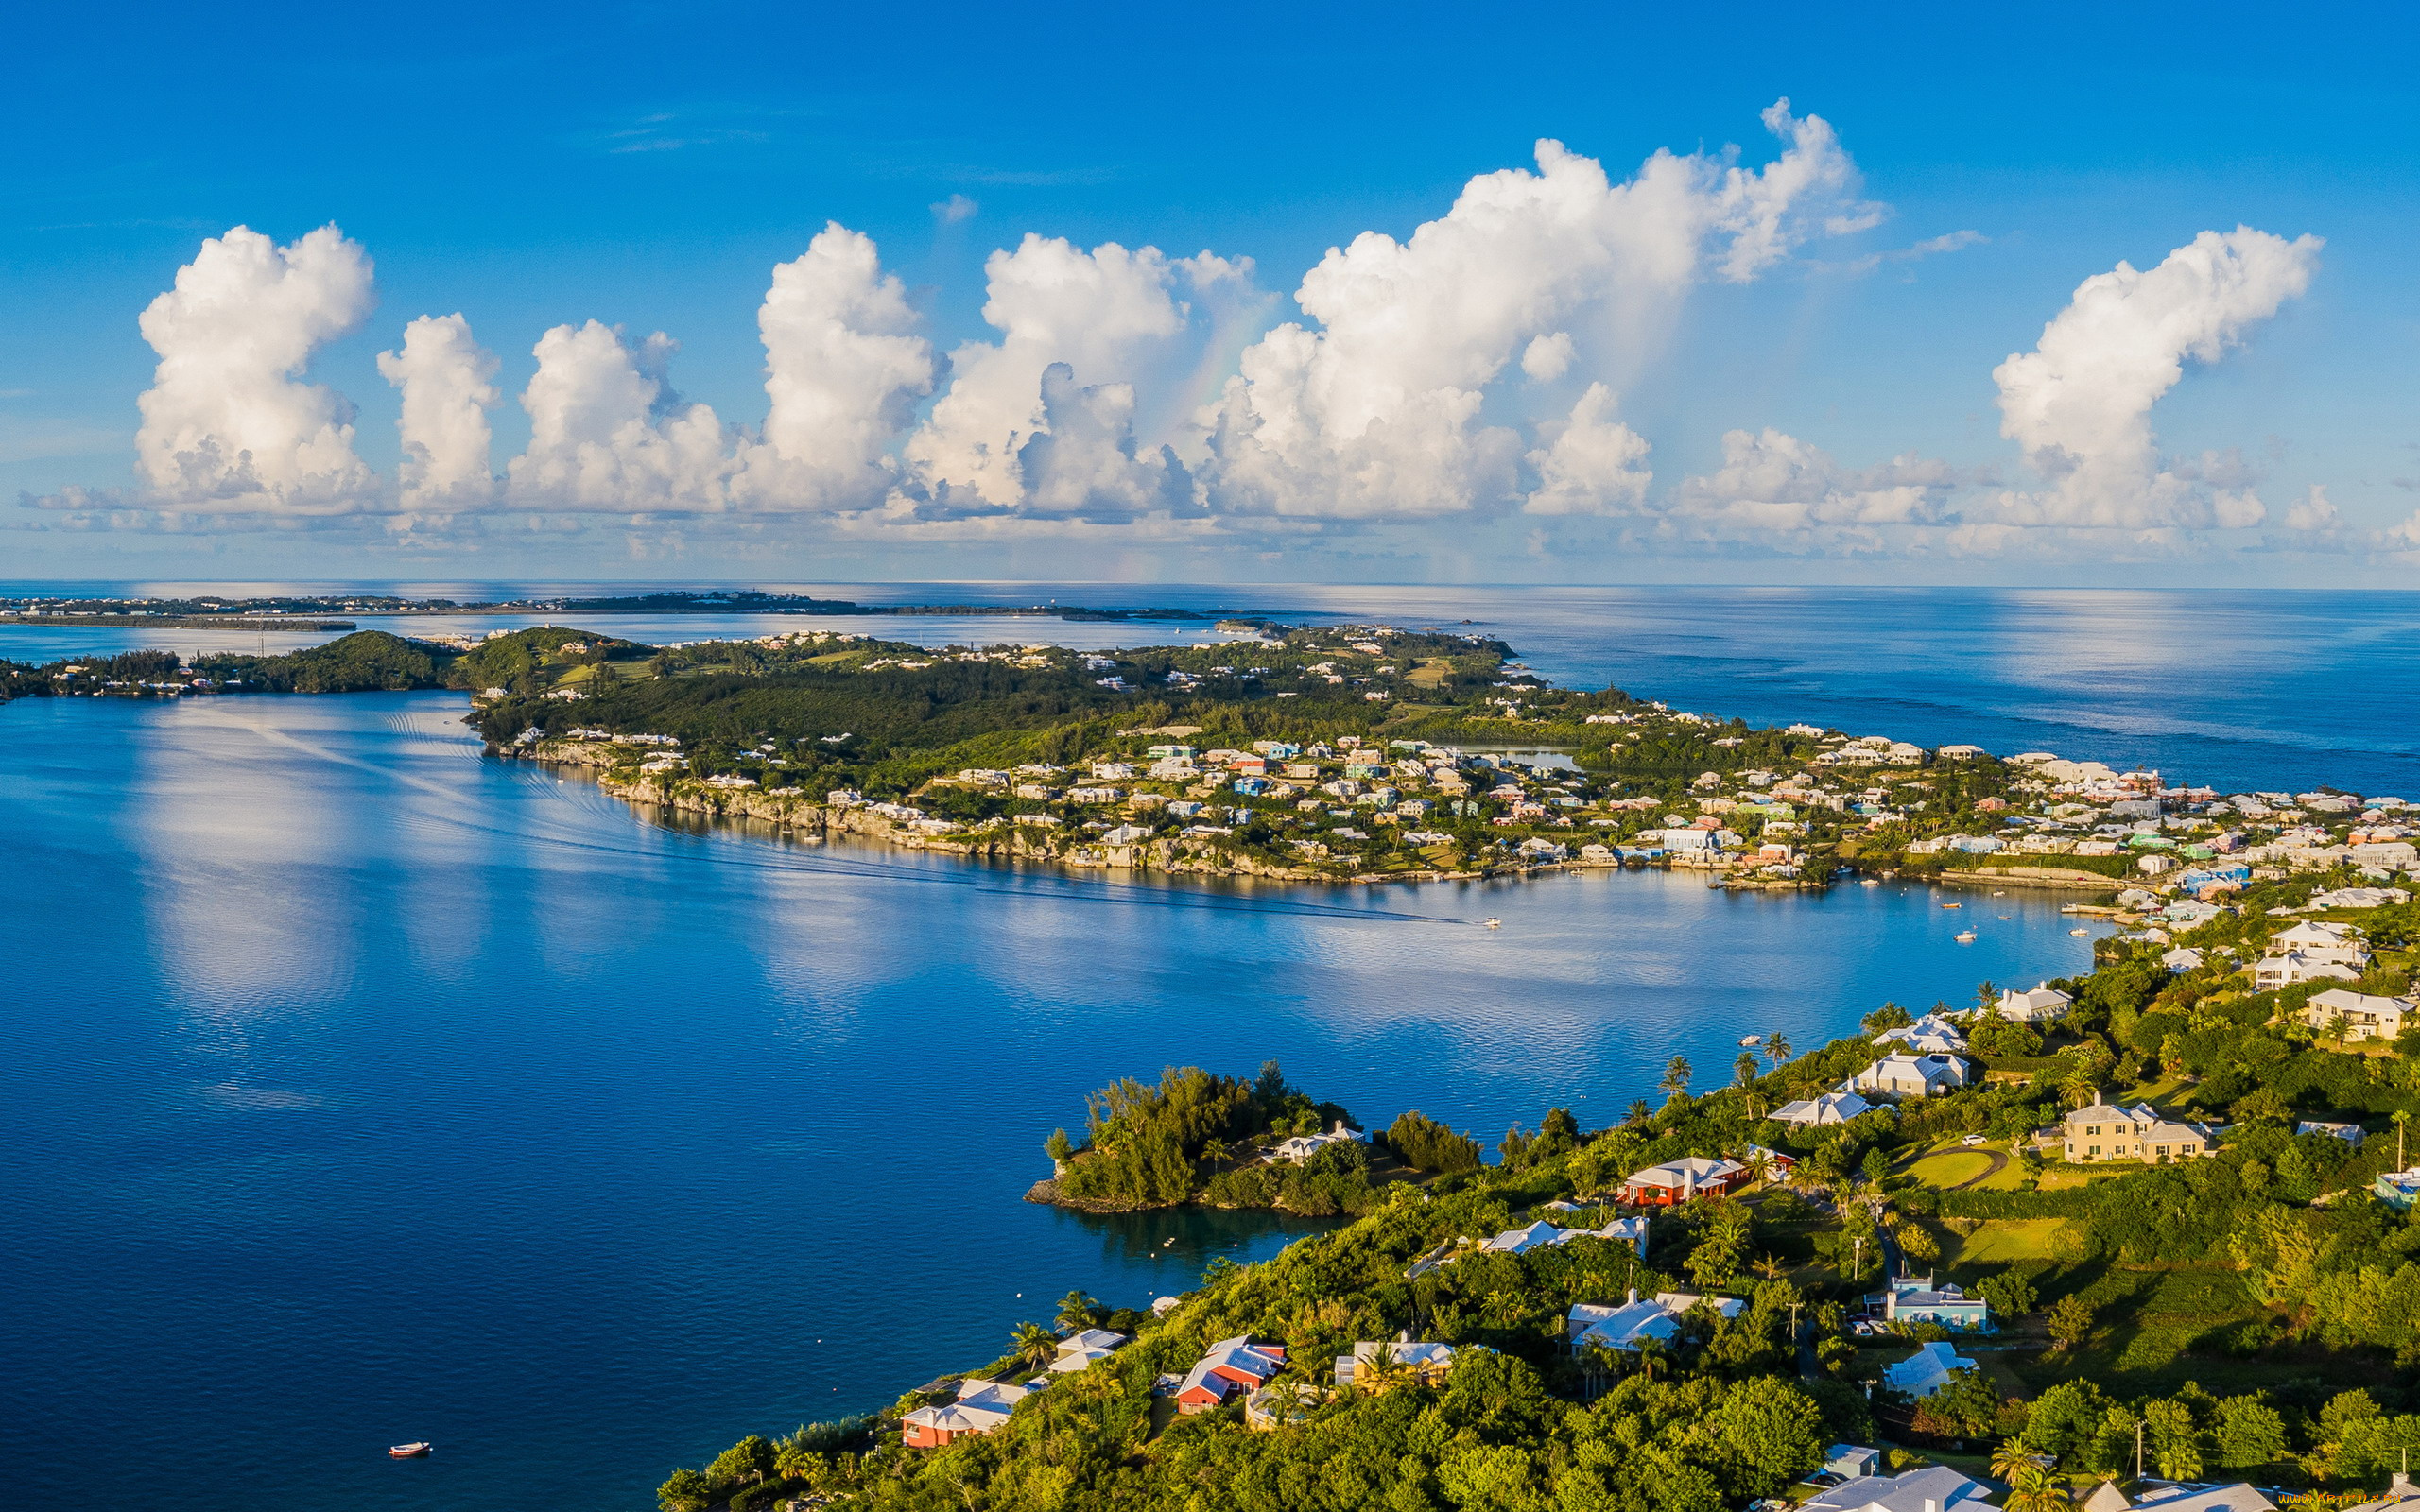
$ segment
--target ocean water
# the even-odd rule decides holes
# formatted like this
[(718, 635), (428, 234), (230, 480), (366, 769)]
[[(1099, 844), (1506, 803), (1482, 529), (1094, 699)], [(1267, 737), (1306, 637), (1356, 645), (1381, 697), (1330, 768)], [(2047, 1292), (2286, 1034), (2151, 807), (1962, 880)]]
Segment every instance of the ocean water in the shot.
[[(753, 586), (878, 603), (1157, 605), (1467, 628), (1507, 639), (1538, 672), (1571, 686), (1617, 686), (1683, 708), (1770, 724), (1802, 721), (1926, 743), (1970, 742), (2002, 754), (2033, 748), (2162, 772), (2232, 791), (2330, 785), (2419, 799), (2420, 593), (2409, 592), (1706, 588), (1340, 588), (1291, 586), (767, 583)], [(1041, 640), (1086, 648), (1216, 638), (1201, 626), (950, 617), (618, 616), (579, 620), (637, 640), (660, 641), (821, 627), (929, 644)], [(254, 648), (263, 639), (228, 632), (0, 628), (0, 656), (30, 661), (162, 644), (183, 649)], [(616, 584), (401, 584), (401, 591), (462, 597), (631, 591)], [(523, 625), (530, 619), (386, 621), (402, 631)], [(202, 585), (78, 585), (77, 592), (183, 592)], [(0, 593), (59, 592), (58, 585), (0, 584)], [(337, 585), (263, 585), (300, 591)]]
[[(879, 1405), (942, 1371), (983, 1362), (1071, 1286), (1129, 1305), (1186, 1286), (1214, 1255), (1263, 1256), (1305, 1228), (1250, 1214), (1084, 1218), (1019, 1200), (1046, 1166), (1040, 1143), (1103, 1080), (1188, 1062), (1247, 1074), (1273, 1056), (1299, 1084), (1378, 1124), (1411, 1107), (1494, 1139), (1556, 1103), (1607, 1123), (1679, 1052), (1718, 1083), (1750, 1031), (1818, 1043), (1889, 997), (1916, 1007), (2083, 968), (2089, 952), (2049, 898), (1968, 896), (1959, 913), (1910, 885), (1733, 897), (1681, 875), (1627, 872), (1361, 891), (1153, 885), (652, 824), (582, 782), (480, 756), (451, 694), (147, 702), (36, 698), (0, 707), (0, 952), (10, 990), (0, 1017), (1, 1430), (10, 1450), (8, 1504), (43, 1511), (162, 1490), (198, 1511), (647, 1508), (658, 1480), (742, 1435)], [(1539, 664), (1559, 653), (1541, 610), (1522, 608)], [(385, 1445), (423, 1437), (441, 1446), (429, 1461), (390, 1463)]]

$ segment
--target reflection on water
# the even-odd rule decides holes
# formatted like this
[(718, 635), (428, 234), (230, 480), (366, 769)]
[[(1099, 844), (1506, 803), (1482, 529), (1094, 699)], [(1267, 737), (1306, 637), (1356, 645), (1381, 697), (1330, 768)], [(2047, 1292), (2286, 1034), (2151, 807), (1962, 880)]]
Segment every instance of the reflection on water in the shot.
[(1102, 1214), (1050, 1208), (1055, 1227), (1071, 1227), (1098, 1240), (1104, 1263), (1124, 1273), (1154, 1276), (1163, 1295), (1190, 1289), (1212, 1259), (1255, 1260), (1295, 1240), (1329, 1230), (1339, 1222), (1261, 1211), (1189, 1207), (1132, 1213)]

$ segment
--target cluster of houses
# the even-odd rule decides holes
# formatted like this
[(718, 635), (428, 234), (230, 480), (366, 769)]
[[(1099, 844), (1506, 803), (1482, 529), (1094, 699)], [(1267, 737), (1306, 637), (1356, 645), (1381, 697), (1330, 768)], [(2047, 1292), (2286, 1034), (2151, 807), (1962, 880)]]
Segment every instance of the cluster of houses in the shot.
[[(1983, 1512), (1995, 1506), (1995, 1489), (1945, 1466), (1927, 1466), (1893, 1475), (1878, 1474), (1879, 1453), (1872, 1449), (1835, 1445), (1820, 1480), (1831, 1483), (1799, 1505), (1798, 1512)], [(2146, 1480), (2132, 1499), (2108, 1479), (2073, 1503), (2083, 1512), (2277, 1512), (2277, 1503), (2248, 1483), (2177, 1482)], [(2399, 1472), (2386, 1496), (2342, 1508), (2342, 1512), (2420, 1512), (2420, 1488)]]

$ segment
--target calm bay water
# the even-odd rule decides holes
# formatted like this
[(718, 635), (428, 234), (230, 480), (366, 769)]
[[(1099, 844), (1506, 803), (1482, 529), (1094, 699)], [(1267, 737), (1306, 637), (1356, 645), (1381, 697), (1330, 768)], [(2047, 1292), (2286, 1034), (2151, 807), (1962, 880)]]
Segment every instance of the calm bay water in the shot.
[[(1681, 1052), (1720, 1081), (1745, 1031), (1819, 1042), (1882, 1000), (1967, 1002), (1978, 978), (2029, 982), (2087, 961), (2051, 899), (1976, 899), (1953, 914), (1919, 888), (1728, 897), (1683, 876), (1628, 873), (1359, 892), (1151, 885), (650, 826), (584, 784), (479, 757), (452, 694), (147, 703), (38, 699), (0, 707), (0, 850), (10, 862), (0, 944), (13, 991), (0, 1023), (0, 1262), (9, 1279), (0, 1399), (13, 1504), (46, 1510), (161, 1486), (203, 1512), (323, 1508), (641, 1508), (670, 1466), (700, 1462), (739, 1435), (877, 1405), (942, 1370), (981, 1361), (1071, 1286), (1129, 1305), (1186, 1285), (1213, 1255), (1265, 1255), (1290, 1234), (1241, 1214), (1089, 1220), (1018, 1200), (1046, 1166), (1039, 1141), (1105, 1078), (1187, 1061), (1246, 1073), (1274, 1056), (1299, 1083), (1379, 1122), (1410, 1106), (1493, 1138), (1557, 1102), (1604, 1123)], [(441, 1446), (431, 1461), (390, 1464), (383, 1446), (424, 1436)]]
[[(1804, 721), (1924, 743), (1972, 742), (2002, 754), (2037, 747), (2124, 767), (2137, 763), (2231, 790), (2331, 785), (2420, 799), (2420, 730), (2408, 712), (2420, 702), (2420, 593), (2407, 592), (1704, 588), (1429, 588), (942, 584), (753, 584), (868, 603), (1158, 605), (1463, 627), (1505, 638), (1541, 673), (1569, 685), (1622, 688), (1684, 708), (1767, 724)], [(1041, 640), (1090, 648), (1208, 638), (1201, 627), (954, 617), (610, 616), (577, 621), (639, 640), (692, 639), (822, 627), (926, 644)], [(251, 649), (261, 638), (222, 632), (0, 628), (0, 657), (37, 660), (147, 645)], [(629, 593), (627, 584), (398, 584), (396, 591), (474, 599), (529, 594)], [(535, 624), (535, 618), (373, 621), (406, 632)], [(172, 593), (229, 585), (90, 584), (76, 593)], [(0, 593), (64, 592), (62, 585), (0, 584)], [(338, 585), (261, 585), (253, 590), (327, 591)]]

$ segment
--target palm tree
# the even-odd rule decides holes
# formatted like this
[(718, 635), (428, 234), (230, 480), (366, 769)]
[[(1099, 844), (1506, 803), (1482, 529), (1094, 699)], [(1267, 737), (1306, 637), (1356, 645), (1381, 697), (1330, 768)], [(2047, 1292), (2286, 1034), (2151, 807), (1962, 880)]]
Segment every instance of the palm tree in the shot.
[(1790, 1058), (1793, 1052), (1786, 1037), (1778, 1031), (1767, 1037), (1766, 1056), (1772, 1066), (1777, 1069)]
[(1100, 1303), (1080, 1289), (1071, 1290), (1061, 1301), (1056, 1315), (1056, 1322), (1063, 1332), (1071, 1333), (1095, 1326), (1101, 1314)]
[(2405, 1130), (2411, 1120), (2409, 1111), (2397, 1110), (2391, 1116), (2397, 1132), (2397, 1170), (2406, 1169), (2405, 1162)]
[(1039, 1366), (1048, 1364), (1057, 1354), (1060, 1341), (1057, 1335), (1041, 1324), (1028, 1321), (1019, 1324), (1012, 1332), (1011, 1343), (1016, 1356), (1029, 1365)]
[(1779, 1280), (1786, 1268), (1776, 1257), (1771, 1254), (1764, 1254), (1752, 1263), (1751, 1269), (1759, 1276), (1767, 1280)]
[(2003, 1441), (1993, 1452), (1989, 1472), (1993, 1478), (2008, 1483), (2022, 1468), (2042, 1468), (2043, 1458), (2026, 1446), (2020, 1438), (2011, 1437)]
[(1694, 1070), (1685, 1056), (1675, 1055), (1668, 1063), (1658, 1088), (1671, 1097), (1677, 1098), (1685, 1096)]
[(1357, 1357), (1354, 1382), (1356, 1385), (1374, 1393), (1400, 1383), (1409, 1373), (1409, 1367), (1396, 1353), (1392, 1344), (1383, 1344), (1374, 1355)]
[(1637, 1357), (1641, 1373), (1651, 1380), (1656, 1362), (1668, 1357), (1668, 1349), (1663, 1340), (1653, 1335), (1647, 1335), (1636, 1340)]
[(1753, 1081), (1757, 1073), (1758, 1060), (1754, 1054), (1743, 1051), (1735, 1063), (1735, 1076), (1737, 1084), (1744, 1089)]
[(2029, 1464), (2017, 1468), (2009, 1478), (2010, 1492), (2003, 1503), (2008, 1512), (2069, 1512), (2072, 1503), (2067, 1491), (2060, 1486), (2048, 1469), (2038, 1464)]

